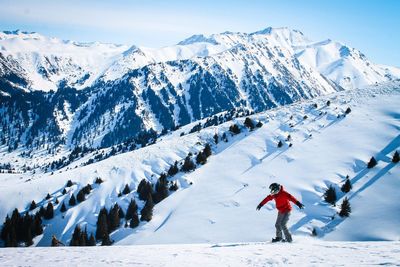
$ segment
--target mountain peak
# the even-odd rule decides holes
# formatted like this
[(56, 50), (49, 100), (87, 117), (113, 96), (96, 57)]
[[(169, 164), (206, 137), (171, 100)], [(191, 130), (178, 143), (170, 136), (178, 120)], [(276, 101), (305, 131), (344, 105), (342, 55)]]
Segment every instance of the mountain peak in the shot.
[(207, 37), (202, 34), (195, 34), (197, 35), (192, 35), (192, 36), (178, 43), (178, 45), (187, 45), (195, 43), (203, 42), (210, 43), (216, 45), (220, 44), (215, 40), (215, 39), (211, 37)]

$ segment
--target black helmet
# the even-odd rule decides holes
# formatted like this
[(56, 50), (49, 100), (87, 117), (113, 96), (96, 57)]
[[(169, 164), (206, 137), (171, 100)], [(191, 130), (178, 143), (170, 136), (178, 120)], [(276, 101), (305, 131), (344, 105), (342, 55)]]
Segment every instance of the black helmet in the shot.
[(281, 185), (277, 183), (272, 183), (269, 187), (271, 194), (274, 194), (272, 195), (276, 194), (280, 191), (281, 187)]

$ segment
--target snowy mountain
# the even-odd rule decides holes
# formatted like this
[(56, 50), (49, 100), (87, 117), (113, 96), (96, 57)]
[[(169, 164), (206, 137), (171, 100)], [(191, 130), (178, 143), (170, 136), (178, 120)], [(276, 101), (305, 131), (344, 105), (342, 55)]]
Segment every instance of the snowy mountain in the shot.
[[(38, 205), (29, 212), (34, 214), (42, 207), (47, 207), (50, 202), (54, 204), (54, 218), (43, 219), (44, 233), (34, 238), (34, 245), (49, 246), (53, 233), (64, 243), (69, 243), (76, 225), (94, 234), (97, 230), (100, 210), (104, 207), (111, 211), (116, 203), (125, 214), (132, 198), (136, 200), (139, 214), (144, 212), (145, 201), (140, 200), (138, 187), (143, 179), (153, 184), (153, 191), (160, 187), (162, 173), (169, 171), (176, 161), (179, 169), (189, 155), (195, 162), (207, 144), (211, 144), (212, 154), (202, 163), (198, 163), (192, 172), (179, 171), (166, 177), (170, 195), (155, 206), (150, 222), (143, 221), (135, 228), (125, 227), (125, 219), (119, 219), (119, 226), (109, 234), (117, 245), (188, 243), (261, 242), (270, 239), (274, 234), (275, 208), (272, 202), (259, 211), (254, 208), (268, 193), (268, 184), (278, 181), (307, 207), (302, 211), (294, 208), (290, 220), (290, 227), (295, 240), (307, 240), (313, 232), (321, 240), (372, 241), (377, 240), (399, 241), (400, 235), (398, 224), (400, 211), (397, 202), (397, 189), (400, 185), (400, 171), (398, 163), (392, 162), (393, 154), (400, 149), (398, 104), (400, 100), (400, 86), (398, 82), (364, 89), (343, 91), (277, 108), (248, 116), (254, 127), (242, 116), (226, 122), (222, 120), (226, 113), (190, 124), (157, 139), (156, 143), (85, 166), (79, 164), (99, 155), (94, 152), (54, 173), (28, 173), (0, 174), (0, 183), (2, 187), (0, 214), (2, 219), (16, 207), (23, 214), (29, 210), (33, 199)], [(337, 206), (330, 205), (324, 199), (324, 193), (330, 185), (336, 189)], [(341, 204), (346, 197), (351, 203), (351, 217), (343, 218), (338, 215)], [(71, 197), (90, 184), (90, 189), (76, 205), (68, 204)], [(348, 175), (353, 188), (347, 193), (340, 191)], [(372, 168), (366, 168), (371, 156), (377, 160), (377, 165)], [(67, 207), (65, 212), (60, 211), (63, 202)], [(96, 178), (101, 178), (104, 183), (95, 183)], [(127, 184), (132, 191), (123, 192)], [(178, 190), (171, 188), (176, 183)], [(67, 185), (69, 179), (73, 184)], [(283, 145), (278, 147), (279, 140)]]
[(359, 51), (331, 41), (315, 43), (306, 38), (301, 32), (284, 28), (269, 28), (251, 34), (227, 32), (209, 36), (195, 35), (175, 45), (158, 49), (99, 43), (81, 43), (50, 38), (38, 34), (18, 31), (0, 33), (0, 123), (3, 129), (0, 133), (1, 145), (10, 152), (20, 148), (33, 157), (45, 146), (52, 160), (60, 160), (74, 149), (108, 147), (126, 142), (139, 146), (156, 135), (224, 111), (239, 109), (258, 112), (297, 101), (352, 88), (395, 80), (400, 74), (399, 68), (371, 64)]

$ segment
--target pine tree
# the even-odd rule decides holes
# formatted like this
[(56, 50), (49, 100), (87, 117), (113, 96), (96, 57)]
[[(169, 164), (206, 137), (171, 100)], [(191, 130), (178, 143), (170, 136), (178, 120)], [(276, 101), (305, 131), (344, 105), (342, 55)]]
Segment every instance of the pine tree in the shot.
[(328, 106), (330, 106), (331, 102), (329, 99), (326, 104)]
[(168, 183), (166, 175), (161, 175), (157, 182), (155, 187), (154, 202), (157, 203), (168, 197)]
[(131, 191), (131, 190), (128, 184), (126, 184), (122, 192), (124, 195), (125, 193), (125, 195), (130, 193)]
[(190, 156), (189, 155), (185, 158), (184, 163), (181, 168), (181, 171), (186, 172), (188, 172), (194, 170), (196, 167), (193, 161), (192, 161)]
[(108, 214), (107, 210), (104, 206), (100, 211), (98, 216), (96, 234), (96, 239), (99, 240), (103, 238), (107, 233), (108, 236), (108, 218), (107, 220)]
[(203, 153), (207, 158), (212, 155), (212, 152), (210, 144), (207, 143), (204, 148)]
[(61, 207), (60, 210), (62, 213), (66, 211), (67, 210), (64, 202), (63, 202)]
[(179, 162), (175, 161), (174, 165), (173, 165), (169, 168), (168, 173), (169, 176), (173, 176), (179, 172), (178, 163)]
[(219, 137), (217, 133), (215, 133), (215, 135), (213, 137), (215, 144), (218, 144), (219, 140)]
[(324, 197), (325, 201), (333, 205), (335, 205), (337, 199), (336, 192), (335, 188), (331, 185), (330, 185), (328, 189), (326, 191), (324, 195)]
[(150, 182), (149, 183), (146, 179), (142, 179), (140, 183), (139, 184), (137, 191), (139, 195), (139, 199), (142, 200), (147, 200), (147, 198), (149, 194), (152, 195), (153, 193), (153, 188)]
[(393, 156), (392, 161), (394, 163), (398, 163), (400, 160), (399, 152), (397, 151), (396, 150)]
[(79, 203), (83, 202), (85, 199), (85, 192), (84, 194), (83, 190), (79, 190), (78, 194), (77, 195), (76, 199), (78, 202)]
[(59, 201), (57, 197), (55, 200), (55, 204), (59, 204)]
[(205, 154), (201, 151), (200, 151), (196, 157), (196, 163), (199, 164), (203, 165), (207, 162), (207, 158)]
[(236, 135), (240, 133), (241, 131), (237, 124), (234, 124), (230, 126), (229, 131), (232, 132), (233, 135)]
[(349, 178), (347, 178), (345, 183), (342, 185), (341, 190), (342, 192), (347, 193), (352, 189), (352, 185)]
[(283, 142), (280, 140), (277, 145), (278, 149), (279, 148), (283, 146)]
[(49, 193), (48, 193), (45, 198), (47, 200), (49, 200), (51, 197)]
[(350, 215), (351, 211), (350, 203), (349, 202), (347, 198), (347, 196), (343, 201), (341, 205), (341, 208), (339, 214), (342, 217), (348, 217)]
[(95, 181), (96, 184), (100, 184), (104, 182), (103, 181), (100, 177), (97, 177)]
[(138, 208), (136, 203), (137, 202), (133, 199), (132, 198), (128, 206), (128, 210), (127, 208), (125, 219), (128, 220), (132, 219), (133, 215), (138, 212), (137, 211)]
[(73, 184), (71, 180), (68, 180), (66, 186), (67, 187), (71, 187)]
[(75, 194), (72, 194), (69, 201), (69, 205), (71, 206), (75, 206), (76, 204), (76, 199), (74, 195)]
[(118, 204), (115, 204), (111, 210), (110, 209), (109, 218), (110, 223), (109, 227), (109, 231), (111, 232), (118, 228), (120, 226), (120, 222), (119, 211), (120, 208)]
[(32, 231), (34, 236), (37, 236), (42, 234), (43, 232), (42, 220), (40, 214), (38, 213), (36, 213), (33, 220)]
[(34, 200), (31, 201), (33, 202), (31, 202), (29, 210), (34, 210), (37, 206)]
[(152, 198), (150, 194), (148, 198), (148, 199), (145, 205), (141, 211), (141, 216), (140, 220), (143, 221), (150, 221), (152, 219), (153, 213), (154, 204)]
[(377, 164), (377, 162), (375, 158), (373, 157), (372, 156), (367, 166), (369, 169), (370, 169), (376, 166)]
[(110, 238), (109, 233), (107, 233), (102, 237), (102, 241), (101, 246), (108, 246), (112, 245), (113, 242), (112, 242)]
[(351, 111), (350, 107), (348, 107), (345, 112), (345, 114), (347, 114), (351, 113), (352, 109)]
[(261, 128), (263, 125), (263, 124), (260, 120), (256, 125), (257, 128)]
[(62, 192), (62, 193), (64, 196), (67, 192), (65, 188), (64, 188)]
[(136, 211), (133, 215), (129, 225), (131, 227), (129, 228), (134, 228), (138, 226), (140, 222), (139, 223), (139, 218), (137, 213)]
[(76, 225), (76, 226), (73, 233), (70, 243), (70, 246), (79, 246), (80, 244), (81, 230), (79, 226), (80, 225)]
[(54, 216), (54, 210), (53, 205), (50, 201), (47, 206), (46, 211), (44, 217), (44, 218), (48, 220), (53, 218)]
[(247, 116), (244, 122), (244, 125), (252, 131), (254, 128), (255, 127), (254, 124), (253, 120), (252, 120), (248, 117)]
[(94, 235), (91, 233), (89, 238), (89, 242), (86, 244), (89, 246), (96, 246), (96, 241)]

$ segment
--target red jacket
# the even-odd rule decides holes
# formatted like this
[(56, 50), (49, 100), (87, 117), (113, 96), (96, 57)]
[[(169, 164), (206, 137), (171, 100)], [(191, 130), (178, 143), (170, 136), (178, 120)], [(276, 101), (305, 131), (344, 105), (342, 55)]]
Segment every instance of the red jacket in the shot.
[(290, 194), (284, 190), (283, 185), (280, 190), (277, 194), (273, 195), (268, 195), (265, 199), (261, 201), (260, 205), (262, 206), (266, 204), (268, 202), (274, 199), (275, 199), (276, 207), (280, 213), (283, 213), (291, 211), (292, 207), (289, 201), (291, 201), (296, 204), (298, 203), (298, 200)]

